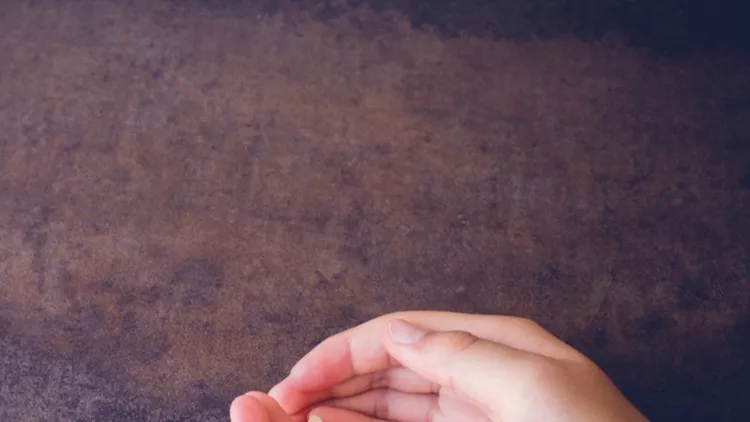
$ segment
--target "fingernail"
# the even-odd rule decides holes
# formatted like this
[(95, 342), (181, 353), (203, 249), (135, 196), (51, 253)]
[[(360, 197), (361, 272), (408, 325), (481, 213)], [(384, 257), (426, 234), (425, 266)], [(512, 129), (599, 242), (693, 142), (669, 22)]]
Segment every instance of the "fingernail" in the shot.
[(312, 414), (308, 416), (308, 422), (322, 422), (322, 418), (316, 415), (312, 415)]
[(389, 333), (394, 342), (401, 344), (412, 344), (421, 340), (427, 333), (425, 330), (412, 324), (400, 319), (394, 319), (389, 324)]

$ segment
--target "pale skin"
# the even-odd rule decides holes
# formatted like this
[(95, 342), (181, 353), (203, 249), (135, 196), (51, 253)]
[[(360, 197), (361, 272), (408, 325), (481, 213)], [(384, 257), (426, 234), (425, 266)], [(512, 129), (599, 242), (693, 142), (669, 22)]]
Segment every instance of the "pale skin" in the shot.
[(440, 312), (405, 312), (385, 315), (328, 338), (299, 361), (287, 377), (267, 393), (251, 392), (235, 399), (230, 410), (232, 422), (435, 422), (639, 422), (647, 420), (620, 392), (605, 374), (589, 359), (529, 320), (506, 316), (475, 315)]

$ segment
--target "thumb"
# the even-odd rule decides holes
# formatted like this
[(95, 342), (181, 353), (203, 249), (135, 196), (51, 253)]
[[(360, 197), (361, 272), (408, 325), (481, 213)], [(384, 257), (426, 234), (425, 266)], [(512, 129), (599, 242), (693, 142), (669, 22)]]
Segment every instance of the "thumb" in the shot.
[(501, 344), (479, 338), (467, 332), (458, 331), (446, 332), (431, 332), (402, 320), (398, 319), (390, 322), (389, 329), (389, 338), (386, 343), (389, 353), (404, 366), (431, 382), (451, 389), (462, 398), (495, 414), (499, 414), (504, 402), (510, 402), (528, 387), (523, 381), (531, 381), (529, 371), (535, 369), (534, 364), (542, 357)]

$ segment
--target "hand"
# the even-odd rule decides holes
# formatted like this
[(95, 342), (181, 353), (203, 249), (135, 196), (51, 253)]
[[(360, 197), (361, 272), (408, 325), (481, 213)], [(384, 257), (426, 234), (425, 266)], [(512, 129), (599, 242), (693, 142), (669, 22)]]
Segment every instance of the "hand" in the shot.
[(624, 397), (601, 370), (590, 360), (531, 321), (515, 317), (472, 315), (437, 312), (408, 312), (383, 316), (327, 339), (298, 362), (287, 377), (266, 395), (257, 391), (238, 398), (232, 403), (231, 416), (233, 422), (298, 422), (321, 419), (325, 422), (363, 422), (386, 421), (412, 422), (489, 421), (496, 422), (577, 421), (642, 421), (646, 420)]

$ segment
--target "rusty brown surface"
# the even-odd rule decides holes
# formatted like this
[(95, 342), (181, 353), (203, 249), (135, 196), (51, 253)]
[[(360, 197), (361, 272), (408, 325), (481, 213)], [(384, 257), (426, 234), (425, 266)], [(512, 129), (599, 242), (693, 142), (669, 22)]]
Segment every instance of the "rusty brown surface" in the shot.
[(729, 58), (661, 57), (645, 49), (629, 48), (616, 36), (589, 43), (570, 37), (524, 43), (469, 36), (451, 38), (412, 28), (402, 14), (363, 12), (322, 22), (298, 10), (215, 9), (199, 2), (181, 6), (158, 2), (17, 2), (0, 4), (0, 399), (1, 420), (224, 420), (227, 403), (237, 393), (274, 384), (303, 352), (330, 333), (388, 311), (423, 308), (529, 316), (596, 359), (637, 404), (654, 417), (731, 419), (744, 410), (738, 401), (748, 374), (750, 206), (749, 168), (750, 65)]

